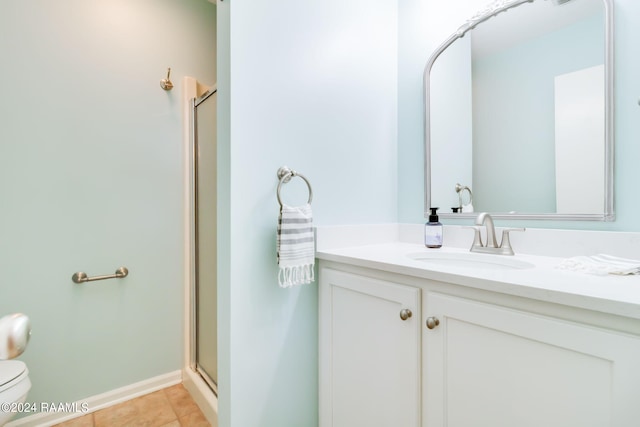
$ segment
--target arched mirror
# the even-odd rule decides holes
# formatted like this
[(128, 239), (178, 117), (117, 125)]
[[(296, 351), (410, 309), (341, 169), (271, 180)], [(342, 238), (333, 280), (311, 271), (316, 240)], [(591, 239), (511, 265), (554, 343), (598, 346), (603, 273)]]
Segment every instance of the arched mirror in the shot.
[(440, 216), (447, 218), (473, 218), (479, 212), (490, 212), (497, 218), (588, 220), (610, 221), (614, 219), (613, 202), (613, 0), (497, 0), (465, 23), (434, 52), (425, 69), (425, 217), (431, 207), (440, 207)]

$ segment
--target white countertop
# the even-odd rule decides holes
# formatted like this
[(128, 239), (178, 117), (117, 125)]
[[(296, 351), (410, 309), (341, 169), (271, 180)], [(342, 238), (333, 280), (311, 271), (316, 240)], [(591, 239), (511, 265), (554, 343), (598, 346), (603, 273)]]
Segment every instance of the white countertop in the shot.
[(510, 258), (534, 264), (533, 268), (519, 269), (494, 269), (451, 266), (414, 259), (406, 255), (422, 252), (426, 254), (437, 252), (456, 254), (469, 254), (468, 248), (448, 247), (430, 249), (421, 244), (396, 241), (384, 242), (350, 246), (342, 244), (332, 248), (325, 244), (319, 246), (316, 255), (318, 259), (342, 263), (443, 282), (479, 289), (593, 310), (632, 318), (640, 319), (640, 275), (627, 276), (611, 275), (595, 275), (556, 268), (564, 258), (522, 254), (517, 254)]

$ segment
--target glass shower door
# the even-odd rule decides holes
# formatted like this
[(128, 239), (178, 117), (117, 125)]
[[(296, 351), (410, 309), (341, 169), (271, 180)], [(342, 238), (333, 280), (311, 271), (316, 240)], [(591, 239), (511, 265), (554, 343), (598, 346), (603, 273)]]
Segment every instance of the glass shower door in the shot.
[(217, 169), (216, 118), (217, 98), (215, 88), (193, 102), (193, 116), (194, 154), (193, 158), (194, 180), (194, 266), (193, 312), (192, 339), (195, 343), (192, 349), (192, 366), (215, 392), (217, 392), (217, 246), (216, 242), (217, 216)]

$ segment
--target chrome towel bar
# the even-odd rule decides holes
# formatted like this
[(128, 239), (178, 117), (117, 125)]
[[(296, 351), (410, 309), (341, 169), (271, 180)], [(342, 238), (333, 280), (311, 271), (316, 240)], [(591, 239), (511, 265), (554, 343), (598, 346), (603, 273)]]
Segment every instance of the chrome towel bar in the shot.
[(312, 202), (313, 194), (311, 185), (308, 179), (303, 175), (291, 169), (286, 166), (283, 166), (278, 169), (277, 174), (279, 181), (277, 188), (277, 199), (281, 207), (283, 206), (280, 194), (281, 187), (283, 183), (288, 183), (291, 179), (293, 177), (297, 176), (304, 180), (307, 185), (309, 193), (308, 202), (306, 203), (310, 204)]
[(115, 272), (115, 274), (111, 275), (106, 275), (89, 277), (86, 273), (82, 272), (76, 272), (72, 277), (73, 282), (80, 284), (81, 283), (93, 281), (109, 279), (116, 278), (125, 278), (128, 274), (128, 269), (125, 267), (119, 267)]

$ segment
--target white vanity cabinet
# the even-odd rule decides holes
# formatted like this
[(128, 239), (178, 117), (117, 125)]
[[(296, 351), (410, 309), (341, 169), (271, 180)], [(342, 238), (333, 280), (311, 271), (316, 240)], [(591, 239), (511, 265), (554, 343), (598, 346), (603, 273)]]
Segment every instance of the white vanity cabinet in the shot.
[(469, 427), (474, 426), (509, 427), (627, 426), (640, 425), (640, 338), (573, 322), (435, 292), (425, 292), (424, 316), (437, 318), (440, 324), (432, 329), (425, 328), (423, 342), (425, 426)]
[(320, 312), (319, 317), (320, 427), (420, 427), (420, 289), (329, 269), (321, 269), (319, 283)]
[[(527, 299), (420, 278), (322, 261), (320, 273), (320, 427), (366, 426), (403, 427), (589, 427), (623, 427), (640, 425), (640, 335), (617, 331), (610, 327), (627, 321), (615, 315), (609, 323), (606, 314)], [(407, 307), (414, 314), (405, 321), (400, 319), (399, 312)]]

